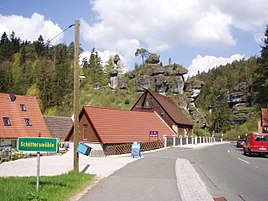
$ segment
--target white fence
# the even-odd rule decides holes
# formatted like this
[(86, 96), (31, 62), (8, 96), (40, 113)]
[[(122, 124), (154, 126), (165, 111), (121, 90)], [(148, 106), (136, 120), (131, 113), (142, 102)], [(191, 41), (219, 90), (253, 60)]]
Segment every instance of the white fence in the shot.
[(165, 147), (176, 146), (186, 145), (193, 144), (208, 143), (212, 143), (222, 141), (222, 138), (220, 139), (213, 137), (198, 136), (192, 137), (184, 136), (186, 137), (180, 136), (175, 136), (171, 137), (165, 136), (163, 137), (165, 142)]

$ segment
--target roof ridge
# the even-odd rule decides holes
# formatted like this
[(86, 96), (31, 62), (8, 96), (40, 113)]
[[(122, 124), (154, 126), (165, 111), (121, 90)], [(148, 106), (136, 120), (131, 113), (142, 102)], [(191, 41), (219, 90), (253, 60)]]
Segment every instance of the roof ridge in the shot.
[(71, 117), (57, 116), (43, 115), (43, 117), (49, 117), (62, 118), (71, 118)]
[[(120, 111), (127, 112), (140, 112), (144, 113), (144, 111), (139, 111), (129, 110), (117, 108), (105, 108), (90, 106), (82, 106), (85, 108), (93, 108), (97, 109), (110, 110)], [(154, 113), (149, 111), (148, 111), (145, 113)]]

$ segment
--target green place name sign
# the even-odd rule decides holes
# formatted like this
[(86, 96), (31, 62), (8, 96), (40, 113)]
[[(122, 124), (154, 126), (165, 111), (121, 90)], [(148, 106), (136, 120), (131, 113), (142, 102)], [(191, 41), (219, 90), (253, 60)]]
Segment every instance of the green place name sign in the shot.
[(18, 138), (18, 150), (21, 151), (28, 151), (45, 152), (57, 152), (58, 150), (58, 142), (57, 138)]

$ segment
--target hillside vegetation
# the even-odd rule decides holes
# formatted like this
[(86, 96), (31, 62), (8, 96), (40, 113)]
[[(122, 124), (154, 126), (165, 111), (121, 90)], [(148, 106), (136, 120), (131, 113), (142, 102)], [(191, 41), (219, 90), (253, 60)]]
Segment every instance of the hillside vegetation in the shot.
[[(43, 114), (50, 115), (71, 116), (73, 112), (73, 67), (74, 43), (68, 45), (60, 44), (53, 46), (47, 42), (40, 36), (37, 41), (32, 42), (26, 41), (22, 41), (13, 33), (9, 36), (5, 33), (2, 34), (0, 45), (0, 93), (13, 93), (23, 95), (37, 96)], [(199, 80), (205, 83), (196, 102), (197, 106), (207, 119), (209, 132), (222, 133), (232, 132), (231, 136), (235, 136), (238, 132), (245, 133), (253, 129), (260, 114), (258, 114), (260, 107), (266, 107), (268, 102), (268, 28), (266, 28), (263, 40), (265, 44), (260, 48), (261, 54), (261, 58), (253, 57), (211, 69), (207, 72), (202, 72), (188, 80)], [(119, 79), (124, 81), (127, 87), (113, 90), (109, 87), (110, 76), (109, 73), (113, 67), (113, 55), (104, 66), (97, 52), (93, 47), (90, 58), (84, 58), (82, 64), (80, 74), (86, 77), (80, 81), (80, 106), (87, 105), (99, 107), (110, 107), (115, 108), (130, 109), (140, 95), (136, 89), (135, 82), (126, 76), (132, 73), (124, 74), (121, 72), (122, 66), (117, 66), (119, 70)], [(238, 121), (238, 125), (240, 119), (245, 119), (247, 122), (254, 121), (254, 123), (247, 123), (247, 128), (240, 128), (233, 126), (234, 121)], [(243, 102), (243, 107), (237, 107), (231, 102), (230, 97), (234, 97), (239, 96)], [(141, 48), (136, 52), (136, 56), (141, 55), (143, 60), (147, 58), (149, 54), (145, 49)], [(144, 76), (147, 72), (143, 72), (143, 64), (135, 67), (135, 72), (139, 71), (138, 75)], [(248, 115), (241, 117), (241, 112)]]

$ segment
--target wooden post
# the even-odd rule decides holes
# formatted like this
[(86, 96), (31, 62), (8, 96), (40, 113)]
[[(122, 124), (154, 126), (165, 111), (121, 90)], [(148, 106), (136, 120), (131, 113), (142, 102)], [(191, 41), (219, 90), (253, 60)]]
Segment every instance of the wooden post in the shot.
[(79, 140), (79, 68), (79, 30), (80, 24), (79, 20), (76, 20), (75, 23), (75, 38), (74, 57), (74, 101), (73, 105), (74, 109), (74, 152), (73, 169), (75, 172), (79, 172), (79, 154), (77, 151), (78, 144)]

